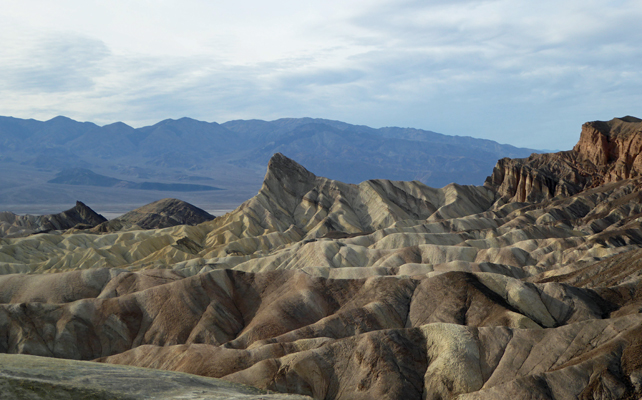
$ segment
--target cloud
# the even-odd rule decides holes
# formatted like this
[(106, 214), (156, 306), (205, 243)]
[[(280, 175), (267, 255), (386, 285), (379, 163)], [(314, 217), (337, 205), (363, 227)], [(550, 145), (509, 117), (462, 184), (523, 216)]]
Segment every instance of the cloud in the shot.
[(8, 40), (2, 42), (8, 44), (2, 48), (0, 56), (3, 61), (0, 65), (0, 86), (5, 90), (30, 93), (53, 93), (84, 90), (90, 90), (94, 85), (94, 78), (103, 73), (100, 63), (109, 56), (109, 49), (100, 41), (76, 35), (62, 34), (54, 34), (32, 38), (27, 43), (27, 47), (19, 47), (19, 44)]
[[(275, 2), (270, 11), (250, 1), (236, 7), (252, 10), (243, 18), (240, 10), (190, 2), (183, 9), (170, 0), (144, 16), (144, 8), (132, 4), (125, 15), (118, 1), (92, 29), (89, 22), (79, 23), (68, 15), (58, 15), (70, 29), (63, 31), (47, 26), (29, 29), (21, 19), (11, 28), (0, 29), (0, 39), (7, 44), (0, 49), (0, 84), (4, 99), (0, 114), (46, 119), (59, 114), (103, 124), (120, 120), (136, 126), (184, 116), (219, 122), (238, 118), (321, 117), (374, 126), (411, 126), (452, 134), (485, 137), (518, 145), (545, 148), (569, 148), (575, 143), (581, 122), (630, 114), (642, 116), (642, 73), (638, 70), (642, 59), (642, 32), (638, 27), (642, 6), (632, 1), (609, 2), (568, 0), (532, 2), (524, 0), (452, 1), (381, 1), (330, 2), (332, 4)], [(117, 33), (106, 21), (128, 22)], [(82, 17), (90, 18), (91, 7), (85, 4)], [(267, 12), (273, 17), (261, 19)]]

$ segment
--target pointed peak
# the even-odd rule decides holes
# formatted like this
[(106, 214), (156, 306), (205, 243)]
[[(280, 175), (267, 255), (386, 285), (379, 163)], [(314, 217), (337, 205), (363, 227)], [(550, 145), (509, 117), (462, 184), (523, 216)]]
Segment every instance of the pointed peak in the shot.
[(274, 153), (270, 159), (268, 166), (269, 165), (274, 163), (278, 163), (289, 162), (296, 163), (291, 159), (279, 152), (275, 153)]
[(282, 177), (293, 178), (298, 177), (298, 180), (312, 180), (316, 178), (316, 176), (301, 165), (281, 153), (275, 153), (271, 158), (268, 164), (267, 170), (266, 179), (272, 174), (280, 180)]
[(300, 198), (314, 186), (317, 177), (302, 166), (296, 162), (280, 153), (276, 153), (271, 158), (268, 164), (267, 172), (260, 192), (270, 196), (274, 196), (281, 202), (287, 202), (287, 199), (291, 197)]
[(76, 201), (76, 205), (71, 209), (64, 212), (66, 213), (75, 211), (84, 219), (83, 223), (89, 223), (93, 225), (107, 221), (102, 215), (97, 213), (87, 205), (80, 201)]

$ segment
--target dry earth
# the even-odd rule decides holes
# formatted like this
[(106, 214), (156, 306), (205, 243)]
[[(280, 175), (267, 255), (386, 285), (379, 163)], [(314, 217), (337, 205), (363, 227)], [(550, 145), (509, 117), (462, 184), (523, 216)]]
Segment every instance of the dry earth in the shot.
[(57, 214), (37, 216), (31, 215), (18, 215), (11, 212), (0, 212), (0, 238), (5, 237), (16, 237), (27, 236), (37, 233), (42, 233), (59, 230), (67, 230), (73, 228), (90, 228), (107, 221), (104, 217), (96, 213), (83, 203), (78, 201), (75, 207)]
[(0, 354), (0, 394), (3, 399), (38, 400), (55, 399), (78, 400), (136, 400), (140, 399), (173, 400), (179, 399), (202, 400), (311, 400), (306, 396), (276, 394), (250, 387), (212, 378), (203, 378), (181, 373), (153, 370), (128, 366), (106, 365), (84, 361), (64, 360), (23, 355)]
[(580, 141), (573, 151), (500, 161), (483, 187), (451, 185), (436, 190), (417, 182), (374, 180), (352, 185), (318, 177), (279, 153), (272, 158), (260, 192), (233, 212), (196, 226), (179, 225), (161, 229), (128, 228), (106, 233), (98, 229), (58, 231), (0, 241), (0, 351), (185, 372), (284, 393), (306, 394), (316, 399), (638, 399), (642, 394), (642, 187), (638, 157), (642, 151), (641, 120), (629, 117), (584, 124)]

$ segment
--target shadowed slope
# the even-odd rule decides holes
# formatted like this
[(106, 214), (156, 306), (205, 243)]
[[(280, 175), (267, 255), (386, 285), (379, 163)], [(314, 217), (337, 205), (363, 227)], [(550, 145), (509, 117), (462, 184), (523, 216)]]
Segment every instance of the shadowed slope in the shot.
[(138, 208), (127, 213), (110, 221), (97, 226), (93, 231), (100, 232), (105, 232), (116, 231), (129, 228), (130, 229), (135, 226), (144, 229), (157, 229), (180, 225), (196, 225), (204, 222), (213, 220), (215, 217), (203, 210), (189, 203), (177, 199), (165, 198)]
[(22, 216), (7, 212), (0, 212), (0, 237), (14, 237), (27, 236), (34, 233), (45, 232), (53, 230), (64, 230), (72, 228), (78, 228), (85, 229), (93, 227), (106, 221), (104, 217), (98, 214), (81, 202), (77, 201), (74, 207), (58, 214), (45, 215), (41, 216), (26, 215)]
[[(5, 304), (0, 307), (0, 329), (8, 335), (0, 344), (2, 351), (85, 359), (104, 357), (101, 361), (187, 372), (241, 382), (273, 390), (308, 394), (318, 398), (412, 398), (445, 398), (482, 389), (479, 395), (513, 384), (513, 390), (524, 390), (521, 379), (531, 380), (537, 389), (577, 395), (595, 378), (590, 371), (605, 371), (618, 368), (608, 384), (625, 393), (633, 393), (632, 380), (639, 368), (630, 354), (638, 351), (634, 339), (641, 327), (640, 315), (630, 310), (617, 318), (602, 319), (622, 307), (599, 296), (596, 291), (552, 283), (535, 285), (494, 274), (447, 273), (434, 277), (398, 278), (380, 277), (363, 280), (328, 280), (293, 271), (252, 274), (228, 271), (217, 271), (136, 290), (117, 274), (97, 297), (64, 304)], [(575, 384), (569, 387), (558, 376), (573, 376)]]

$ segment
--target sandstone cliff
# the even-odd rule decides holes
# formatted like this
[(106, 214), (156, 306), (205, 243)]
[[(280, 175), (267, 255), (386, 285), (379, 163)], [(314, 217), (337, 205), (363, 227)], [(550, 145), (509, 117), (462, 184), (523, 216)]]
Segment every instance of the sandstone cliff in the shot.
[(573, 195), (591, 187), (596, 187), (605, 183), (639, 177), (642, 172), (642, 158), (638, 157), (642, 152), (642, 120), (628, 116), (606, 122), (598, 121), (588, 122), (583, 125), (579, 141), (573, 150), (551, 154), (533, 154), (525, 159), (505, 159), (499, 160), (491, 175), (486, 181), (485, 186), (493, 188), (507, 201), (528, 202), (536, 202), (557, 197)]

